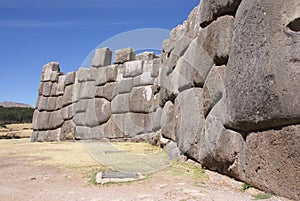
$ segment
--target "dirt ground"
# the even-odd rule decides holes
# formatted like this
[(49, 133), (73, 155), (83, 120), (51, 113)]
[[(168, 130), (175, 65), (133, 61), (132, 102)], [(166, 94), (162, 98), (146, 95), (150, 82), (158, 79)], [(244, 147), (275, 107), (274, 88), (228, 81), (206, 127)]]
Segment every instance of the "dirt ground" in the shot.
[[(82, 143), (76, 142), (50, 143), (32, 143), (27, 139), (22, 139), (18, 140), (0, 140), (0, 200), (7, 201), (14, 200), (53, 201), (51, 200), (98, 201), (129, 201), (138, 200), (151, 201), (166, 200), (185, 201), (189, 200), (210, 201), (249, 201), (254, 199), (254, 195), (263, 193), (255, 189), (251, 188), (245, 191), (241, 191), (242, 183), (222, 175), (209, 171), (187, 164), (174, 163), (170, 166), (161, 171), (148, 175), (146, 179), (139, 181), (122, 184), (111, 184), (103, 186), (94, 185), (92, 179), (95, 172), (107, 169), (104, 165), (100, 164), (91, 156)], [(289, 201), (280, 197), (272, 196), (268, 201)], [(125, 145), (117, 145), (121, 147)]]

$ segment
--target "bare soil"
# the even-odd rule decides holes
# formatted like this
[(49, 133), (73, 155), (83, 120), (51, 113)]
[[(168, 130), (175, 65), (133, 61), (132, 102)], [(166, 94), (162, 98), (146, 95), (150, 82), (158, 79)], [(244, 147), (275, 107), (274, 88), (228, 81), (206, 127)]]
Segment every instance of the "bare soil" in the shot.
[[(241, 191), (242, 183), (222, 175), (207, 170), (202, 174), (199, 167), (175, 163), (170, 167), (156, 173), (149, 175), (146, 179), (139, 181), (121, 184), (113, 184), (102, 186), (93, 185), (90, 181), (95, 170), (104, 170), (105, 166), (101, 165), (90, 156), (81, 144), (77, 142), (59, 143), (31, 143), (25, 139), (19, 140), (0, 140), (0, 200), (6, 201), (15, 200), (17, 201), (22, 200), (45, 201), (60, 200), (107, 201), (128, 200), (162, 201), (169, 200), (182, 201), (186, 200), (213, 201), (248, 201), (253, 200), (253, 195), (257, 194), (262, 192), (252, 188), (244, 192)], [(280, 197), (272, 196), (268, 201), (289, 201)]]

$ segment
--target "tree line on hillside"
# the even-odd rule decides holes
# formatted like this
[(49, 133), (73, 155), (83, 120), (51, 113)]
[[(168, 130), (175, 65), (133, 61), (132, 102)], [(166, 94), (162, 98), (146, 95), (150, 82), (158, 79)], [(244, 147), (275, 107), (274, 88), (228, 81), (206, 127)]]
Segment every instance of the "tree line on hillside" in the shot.
[(0, 124), (19, 123), (31, 123), (34, 110), (34, 108), (30, 108), (12, 107), (8, 108), (1, 106), (0, 107)]

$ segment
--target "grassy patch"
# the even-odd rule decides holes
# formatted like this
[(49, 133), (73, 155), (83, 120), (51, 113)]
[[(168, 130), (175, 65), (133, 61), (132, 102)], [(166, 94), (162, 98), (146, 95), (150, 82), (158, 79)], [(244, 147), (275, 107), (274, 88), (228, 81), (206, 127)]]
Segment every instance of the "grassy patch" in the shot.
[(251, 185), (246, 183), (243, 183), (241, 189), (242, 191), (246, 191), (247, 189), (251, 188)]
[(272, 194), (266, 193), (261, 193), (253, 196), (254, 200), (269, 199), (272, 197)]
[(203, 168), (199, 167), (197, 167), (193, 165), (186, 163), (174, 162), (169, 172), (170, 172), (171, 175), (178, 177), (187, 177), (195, 179), (204, 179), (206, 178), (205, 171)]

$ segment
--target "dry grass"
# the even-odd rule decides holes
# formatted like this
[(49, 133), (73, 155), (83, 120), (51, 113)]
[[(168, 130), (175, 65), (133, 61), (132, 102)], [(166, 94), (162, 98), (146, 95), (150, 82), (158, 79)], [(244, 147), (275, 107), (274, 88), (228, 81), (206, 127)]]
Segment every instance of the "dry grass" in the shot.
[(26, 123), (24, 124), (10, 124), (4, 125), (7, 127), (5, 128), (1, 128), (0, 131), (0, 136), (16, 137), (25, 138), (29, 138), (31, 136), (32, 132), (32, 124), (30, 123)]

